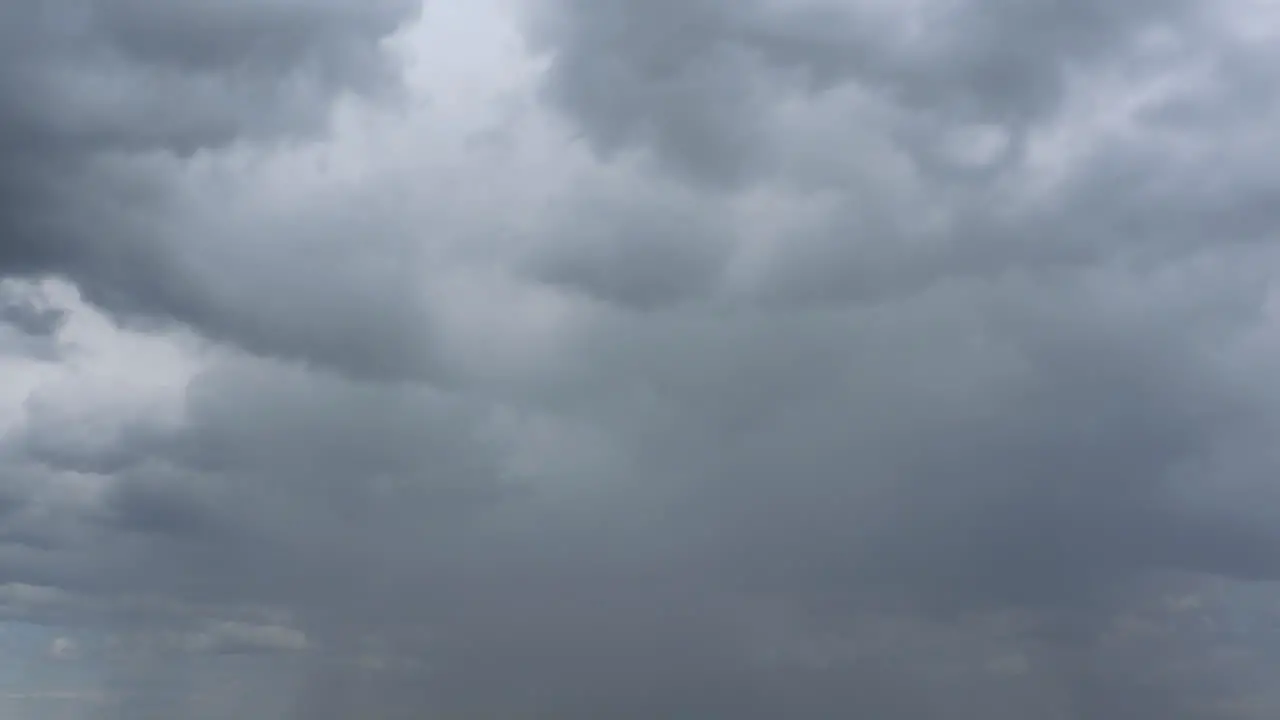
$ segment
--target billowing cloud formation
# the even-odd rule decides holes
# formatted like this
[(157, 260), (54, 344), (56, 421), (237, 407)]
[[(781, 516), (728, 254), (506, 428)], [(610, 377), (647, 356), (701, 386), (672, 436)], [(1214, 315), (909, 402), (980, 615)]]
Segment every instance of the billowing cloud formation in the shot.
[(970, 718), (1233, 718), (1273, 661), (1258, 640), (1267, 604), (1231, 609), (1238, 588), (1280, 582), (1275, 476), (1277, 211), (1275, 43), (1280, 17), (1262, 3), (747, 0), (487, 0), (464, 4), (395, 2), (62, 2), (2, 10), (0, 141), (1, 302), (0, 614), (77, 639), (78, 666), (101, 666), (108, 716), (414, 718), (440, 713), (499, 717)]
[[(164, 221), (182, 202), (181, 167), (198, 167), (209, 153), (245, 153), (246, 159), (274, 143), (291, 143), (324, 131), (334, 102), (346, 96), (389, 97), (397, 92), (396, 67), (380, 42), (418, 10), (415, 0), (214, 3), (196, 0), (155, 7), (149, 2), (61, 0), (49, 3), (12, 5), (0, 12), (4, 48), (3, 107), (0, 111), (0, 231), (7, 238), (0, 250), (0, 266), (10, 272), (55, 274), (69, 277), (96, 301), (132, 316), (177, 318), (215, 334), (294, 356), (326, 343), (297, 318), (228, 307), (227, 298), (277, 283), (274, 274), (244, 275), (244, 266), (267, 266), (304, 250), (317, 261), (350, 264), (337, 244), (263, 247), (261, 233), (275, 234), (269, 218), (258, 218), (247, 229), (222, 216), (212, 238), (176, 240), (193, 228), (164, 227)], [(325, 291), (342, 289), (344, 270), (324, 281)], [(214, 187), (201, 187), (201, 198), (216, 204)], [(353, 310), (380, 315), (377, 308)]]

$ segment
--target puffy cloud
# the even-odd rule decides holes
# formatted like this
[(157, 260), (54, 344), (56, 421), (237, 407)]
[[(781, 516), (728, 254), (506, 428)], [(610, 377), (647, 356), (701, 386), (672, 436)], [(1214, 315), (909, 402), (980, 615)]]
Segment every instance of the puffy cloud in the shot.
[[(208, 287), (208, 272), (227, 272), (208, 263), (206, 243), (224, 247), (228, 236), (177, 241), (171, 233), (191, 230), (162, 227), (188, 164), (214, 151), (297, 142), (328, 127), (335, 102), (347, 96), (385, 97), (396, 92), (396, 70), (382, 41), (417, 11), (419, 3), (409, 0), (209, 3), (202, 0), (166, 4), (161, 10), (133, 0), (59, 0), (34, 6), (13, 6), (2, 11), (5, 68), (0, 90), (0, 229), (7, 239), (0, 250), (0, 272), (69, 277), (98, 302), (140, 317), (179, 318), (224, 335), (242, 335), (286, 354), (297, 338), (283, 337), (279, 348), (262, 338), (281, 328), (245, 327), (249, 320), (222, 306), (220, 295), (245, 288)], [(213, 252), (242, 265), (234, 270), (242, 281), (274, 283), (276, 278), (243, 274), (267, 259), (253, 257), (260, 242), (249, 233), (246, 246)], [(330, 251), (307, 249), (316, 260)], [(227, 227), (218, 234), (243, 232)], [(270, 231), (259, 221), (256, 232)]]
[(1262, 159), (1276, 140), (1274, 13), (1251, 3), (951, 2), (516, 0), (429, 4), (415, 22), (416, 3), (65, 3), (0, 11), (8, 54), (0, 107), (0, 273), (12, 277), (2, 308), (0, 484), (0, 614), (86, 639), (86, 666), (101, 663), (117, 715), (418, 718), (430, 712), (526, 717), (951, 717), (1217, 718), (1227, 681), (1268, 672), (1261, 651), (1228, 670), (1202, 623), (1156, 602), (1205, 590), (1182, 576), (1258, 586), (1280, 579), (1280, 533), (1275, 528), (1276, 341), (1275, 170)]
[[(1069, 3), (1047, 0), (1026, 3), (925, 1), (890, 10), (883, 3), (731, 1), (660, 2), (552, 0), (539, 17), (537, 38), (554, 53), (548, 85), (549, 96), (578, 121), (594, 146), (608, 154), (637, 147), (653, 149), (662, 162), (702, 180), (747, 180), (769, 171), (778, 160), (779, 132), (794, 129), (772, 121), (788, 114), (787, 103), (810, 103), (852, 84), (888, 96), (911, 113), (892, 128), (909, 133), (940, 123), (943, 130), (990, 123), (1018, 137), (1053, 117), (1069, 99), (1073, 75), (1106, 72), (1129, 57), (1147, 33), (1201, 30), (1196, 3), (1134, 2), (1121, 7), (1101, 2)], [(832, 136), (809, 137), (804, 142), (841, 142)], [(904, 152), (928, 150), (925, 144)]]

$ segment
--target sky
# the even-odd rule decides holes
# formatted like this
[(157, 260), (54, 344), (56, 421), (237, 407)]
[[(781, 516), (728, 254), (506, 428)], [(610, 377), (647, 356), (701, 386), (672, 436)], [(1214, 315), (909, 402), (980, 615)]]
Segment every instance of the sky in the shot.
[(1267, 0), (46, 0), (0, 4), (0, 705), (5, 720), (693, 719), (1204, 720), (1275, 716), (1255, 687), (1280, 665), (1280, 283), (1280, 4)]

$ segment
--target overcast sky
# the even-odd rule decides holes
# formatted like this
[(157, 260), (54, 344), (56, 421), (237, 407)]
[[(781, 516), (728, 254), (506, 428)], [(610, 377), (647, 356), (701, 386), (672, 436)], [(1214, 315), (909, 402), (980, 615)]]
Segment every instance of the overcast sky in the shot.
[[(818, 720), (1220, 720), (1266, 662), (1258, 645), (1222, 652), (1204, 620), (1224, 598), (1280, 580), (1280, 163), (1280, 6), (1269, 0), (508, 0), (47, 0), (0, 3), (0, 621), (0, 711), (17, 720), (388, 720), (400, 718)], [(1220, 635), (1280, 608), (1263, 597), (1214, 629)]]

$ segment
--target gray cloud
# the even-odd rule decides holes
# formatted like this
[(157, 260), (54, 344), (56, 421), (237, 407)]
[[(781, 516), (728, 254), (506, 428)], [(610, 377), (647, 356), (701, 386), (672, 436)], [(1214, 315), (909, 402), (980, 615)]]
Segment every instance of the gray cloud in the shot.
[(998, 124), (1019, 136), (1053, 115), (1066, 99), (1072, 74), (1102, 70), (1129, 57), (1136, 36), (1153, 29), (1177, 31), (1195, 22), (1195, 3), (1134, 2), (1121, 7), (1105, 2), (1068, 3), (1055, 0), (1019, 3), (977, 1), (951, 4), (927, 3), (895, 13), (872, 3), (671, 2), (581, 1), (548, 2), (536, 36), (554, 55), (547, 91), (551, 98), (577, 121), (597, 149), (609, 153), (634, 147), (651, 147), (663, 163), (699, 179), (751, 180), (775, 162), (764, 124), (776, 100), (798, 94), (819, 94), (850, 84), (885, 94), (922, 115), (911, 120), (927, 123), (937, 120)]
[(65, 321), (65, 313), (50, 304), (37, 287), (27, 283), (11, 281), (0, 281), (0, 346), (5, 352), (35, 359), (54, 359), (61, 353), (56, 341), (56, 334)]
[[(399, 68), (379, 43), (411, 17), (414, 3), (50, 4), (48, 10), (0, 9), (0, 24), (32, 62), (4, 69), (0, 121), (0, 274), (67, 277), (87, 302), (12, 303), (8, 324), (75, 350), (22, 370), (47, 392), (14, 392), (0, 448), (0, 611), (8, 618), (123, 636), (84, 656), (108, 666), (117, 715), (418, 718), (429, 712), (544, 718), (713, 716), (823, 718), (860, 713), (888, 718), (1232, 718), (1219, 702), (1270, 671), (1258, 638), (1227, 637), (1222, 620), (1243, 612), (1210, 589), (1280, 581), (1280, 538), (1273, 511), (1276, 462), (1274, 172), (1261, 158), (1275, 140), (1274, 50), (1239, 27), (1241, 9), (1207, 3), (838, 3), (834, 2), (499, 1), (429, 7)], [(170, 348), (177, 370), (152, 368), (154, 347)], [(366, 96), (342, 123), (327, 120), (353, 94)], [(467, 141), (502, 126), (501, 144)], [(545, 66), (511, 42), (519, 30)]]
[(32, 298), (11, 297), (6, 299), (4, 304), (0, 309), (0, 320), (29, 336), (46, 337), (54, 334), (62, 323), (65, 316), (62, 312), (52, 308), (42, 307)]
[[(393, 0), (354, 5), (328, 1), (303, 5), (287, 2), (209, 4), (197, 2), (174, 3), (160, 9), (132, 0), (88, 3), (77, 0), (62, 0), (37, 6), (14, 6), (5, 10), (6, 52), (28, 61), (7, 63), (5, 86), (14, 102), (6, 103), (4, 124), (10, 153), (22, 153), (21, 141), (29, 142), (28, 152), (68, 151), (76, 155), (103, 150), (158, 149), (189, 152), (238, 140), (315, 128), (323, 119), (332, 93), (345, 89), (366, 90), (389, 83), (388, 67), (373, 42), (395, 29), (416, 7), (415, 3)], [(94, 80), (111, 83), (90, 93)]]
[[(66, 276), (88, 296), (126, 316), (193, 323), (212, 334), (268, 352), (288, 355), (338, 353), (340, 362), (382, 373), (386, 365), (321, 341), (294, 319), (281, 320), (227, 306), (225, 295), (245, 292), (243, 281), (274, 284), (275, 277), (241, 275), (239, 286), (208, 262), (229, 257), (252, 266), (273, 261), (253, 256), (261, 226), (250, 231), (246, 248), (216, 249), (227, 241), (185, 236), (191, 229), (163, 227), (163, 218), (181, 181), (180, 160), (231, 148), (308, 140), (328, 128), (334, 103), (345, 95), (391, 100), (399, 90), (394, 65), (380, 43), (420, 8), (414, 0), (364, 2), (170, 3), (163, 8), (131, 0), (100, 3), (60, 0), (35, 6), (14, 6), (1, 11), (5, 66), (0, 91), (0, 230), (7, 239), (0, 248), (0, 274)], [(359, 314), (381, 310), (344, 303), (350, 323), (367, 323)], [(360, 339), (360, 328), (346, 345), (386, 344), (386, 339)], [(320, 260), (332, 251), (307, 246), (309, 256)]]
[(726, 269), (731, 253), (733, 228), (703, 205), (704, 199), (695, 192), (655, 192), (647, 188), (625, 185), (620, 188), (582, 188), (550, 213), (551, 219), (543, 232), (556, 239), (549, 247), (540, 247), (527, 268), (532, 277), (599, 301), (642, 310), (653, 310), (704, 299)]
[(305, 651), (308, 646), (306, 635), (295, 629), (281, 626), (255, 625), (238, 622), (224, 622), (215, 625), (185, 639), (184, 646), (191, 651), (230, 654), (271, 653), (295, 653)]

